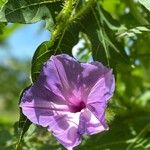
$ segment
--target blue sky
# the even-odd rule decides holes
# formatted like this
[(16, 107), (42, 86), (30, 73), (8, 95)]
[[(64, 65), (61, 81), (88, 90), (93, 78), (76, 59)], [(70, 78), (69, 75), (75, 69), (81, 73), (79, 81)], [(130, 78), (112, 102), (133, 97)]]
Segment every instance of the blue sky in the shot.
[(6, 58), (8, 54), (19, 59), (31, 59), (37, 47), (44, 41), (48, 40), (50, 37), (50, 32), (45, 29), (46, 30), (41, 30), (42, 22), (40, 22), (33, 24), (29, 24), (22, 27), (16, 30), (7, 40), (8, 46), (6, 47), (0, 47), (0, 59)]
[[(23, 59), (31, 61), (34, 53), (38, 46), (43, 42), (50, 39), (50, 33), (47, 29), (43, 30), (43, 23), (45, 22), (37, 22), (39, 23), (31, 24), (23, 25), (23, 26), (15, 31), (7, 40), (7, 45), (6, 47), (2, 46), (0, 46), (0, 63), (3, 64), (7, 63), (7, 59), (8, 61), (10, 57), (14, 57), (21, 60)], [(84, 46), (83, 45), (84, 41), (82, 39), (73, 49), (73, 55), (78, 59), (80, 59), (80, 55), (78, 58), (76, 55), (78, 51), (79, 48)], [(90, 61), (92, 60), (91, 53), (88, 60)]]

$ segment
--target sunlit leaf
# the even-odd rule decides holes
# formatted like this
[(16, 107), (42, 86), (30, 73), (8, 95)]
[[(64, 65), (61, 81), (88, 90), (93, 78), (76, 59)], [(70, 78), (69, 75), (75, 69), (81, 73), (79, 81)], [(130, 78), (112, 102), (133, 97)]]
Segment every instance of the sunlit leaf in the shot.
[(5, 23), (0, 23), (0, 34), (2, 34), (4, 29), (6, 25)]
[(119, 39), (132, 37), (136, 37), (137, 34), (142, 34), (144, 32), (150, 32), (150, 29), (144, 26), (141, 26), (130, 29), (125, 28), (127, 27), (122, 26), (117, 30), (119, 31), (115, 34), (119, 37), (116, 37)]
[(139, 0), (140, 3), (146, 8), (150, 11), (150, 1), (148, 0)]

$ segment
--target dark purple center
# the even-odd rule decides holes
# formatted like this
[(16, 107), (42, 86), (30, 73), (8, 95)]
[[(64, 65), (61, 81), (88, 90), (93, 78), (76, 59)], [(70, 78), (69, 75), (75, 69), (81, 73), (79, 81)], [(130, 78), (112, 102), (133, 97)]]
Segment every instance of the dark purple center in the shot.
[(70, 106), (70, 111), (75, 113), (78, 112), (79, 112), (86, 107), (85, 103), (84, 102), (80, 102), (77, 106), (74, 105)]

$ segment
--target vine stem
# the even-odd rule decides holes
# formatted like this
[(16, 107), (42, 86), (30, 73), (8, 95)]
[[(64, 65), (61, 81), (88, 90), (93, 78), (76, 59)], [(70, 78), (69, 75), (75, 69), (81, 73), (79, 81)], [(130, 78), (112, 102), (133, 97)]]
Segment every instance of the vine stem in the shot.
[(72, 15), (74, 10), (74, 5), (72, 5), (76, 2), (72, 0), (66, 0), (64, 4), (64, 6), (62, 10), (59, 14), (56, 19), (56, 25), (52, 34), (52, 35), (49, 46), (52, 47), (57, 43), (55, 43), (58, 39), (58, 42), (56, 48), (54, 48), (55, 50), (55, 55), (56, 53), (59, 49), (60, 42), (62, 41), (63, 36), (68, 28), (70, 26), (75, 23), (79, 22), (88, 11), (95, 5), (97, 4), (97, 1), (95, 0), (90, 0), (87, 2), (86, 3), (84, 7), (82, 7), (76, 15)]
[(66, 0), (64, 4), (64, 6), (62, 10), (58, 16), (57, 15), (56, 21), (56, 25), (54, 30), (52, 34), (51, 42), (52, 46), (55, 40), (56, 39), (57, 39), (62, 32), (64, 28), (68, 22), (69, 17), (70, 18), (72, 10), (73, 5), (73, 1), (71, 0)]
[(92, 8), (94, 6), (96, 6), (97, 2), (96, 0), (89, 0), (85, 6), (72, 18), (71, 19), (70, 21), (73, 21), (80, 18), (87, 13), (88, 13), (88, 10)]

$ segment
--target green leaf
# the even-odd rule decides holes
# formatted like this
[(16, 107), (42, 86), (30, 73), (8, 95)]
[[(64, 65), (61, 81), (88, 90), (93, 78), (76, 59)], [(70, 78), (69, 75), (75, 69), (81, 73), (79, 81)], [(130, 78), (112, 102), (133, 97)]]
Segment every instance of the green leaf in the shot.
[(16, 145), (15, 150), (19, 150), (20, 149), (20, 145), (24, 135), (28, 130), (30, 126), (32, 123), (28, 120), (26, 116), (23, 115), (21, 111), (20, 112), (19, 127), (18, 128), (19, 138)]
[(6, 25), (6, 23), (1, 23), (0, 21), (0, 34), (2, 34)]
[(0, 10), (3, 6), (3, 5), (9, 0), (0, 0)]
[(61, 0), (18, 0), (8, 0), (8, 1), (0, 11), (0, 21), (3, 22), (21, 23), (27, 24), (28, 23), (33, 23), (41, 20), (45, 20), (49, 23), (50, 21), (52, 25), (53, 21), (52, 19), (55, 15), (55, 12), (60, 11), (62, 2)]
[(135, 28), (139, 29), (137, 30), (144, 31), (148, 31), (149, 33), (150, 30), (149, 28), (148, 30), (148, 28), (144, 26), (140, 26)]
[[(92, 46), (92, 51), (94, 60), (100, 61), (107, 66), (112, 67), (115, 69), (116, 68), (116, 64), (123, 63), (128, 64), (126, 65), (130, 66), (130, 62), (128, 56), (127, 56), (121, 43), (118, 42), (115, 38), (115, 34), (118, 28), (118, 25), (116, 21), (105, 11), (101, 8), (97, 7), (99, 8), (92, 8), (86, 15), (83, 21), (81, 24), (83, 28), (82, 31), (87, 34), (91, 42)], [(108, 17), (109, 19), (106, 18)], [(90, 23), (89, 21), (90, 19)]]
[(125, 26), (121, 26), (118, 30), (119, 31), (115, 34), (119, 37), (117, 37), (118, 39), (125, 38), (134, 37), (138, 34), (142, 34), (144, 32), (150, 32), (150, 29), (146, 28), (148, 27), (142, 26), (136, 27), (131, 29), (127, 29)]
[(139, 0), (140, 3), (146, 8), (150, 11), (150, 1), (148, 0)]
[[(16, 145), (15, 150), (19, 150), (20, 148), (20, 144), (24, 135), (28, 130), (31, 124), (32, 124), (28, 118), (23, 114), (21, 108), (20, 109), (20, 116), (16, 131), (19, 136), (19, 138)], [(21, 102), (21, 98), (22, 98), (25, 91), (31, 87), (30, 85), (29, 87), (25, 88), (22, 92), (20, 96), (19, 103)]]
[(0, 22), (0, 43), (4, 43), (7, 38), (14, 33), (17, 29), (21, 27), (21, 25), (17, 24), (12, 24), (8, 26), (7, 27), (7, 23), (4, 23)]
[(50, 42), (46, 41), (44, 42), (39, 46), (35, 52), (33, 57), (32, 60), (31, 76), (33, 82), (35, 82), (40, 72), (42, 66), (45, 61), (47, 61), (47, 59), (51, 56), (52, 52), (48, 49), (49, 45), (49, 43)]

